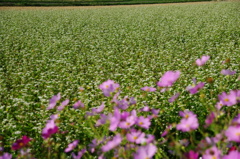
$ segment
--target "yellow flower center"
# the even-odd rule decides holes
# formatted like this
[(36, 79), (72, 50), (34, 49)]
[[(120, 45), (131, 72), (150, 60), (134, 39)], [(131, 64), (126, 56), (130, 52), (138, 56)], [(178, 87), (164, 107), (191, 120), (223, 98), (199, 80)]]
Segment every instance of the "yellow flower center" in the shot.
[(134, 136), (133, 139), (136, 140), (137, 138), (137, 136)]
[(143, 122), (139, 122), (139, 125), (143, 125)]
[(223, 100), (227, 102), (230, 100), (227, 98), (225, 99)]
[(240, 136), (240, 132), (237, 132), (236, 135), (239, 136)]

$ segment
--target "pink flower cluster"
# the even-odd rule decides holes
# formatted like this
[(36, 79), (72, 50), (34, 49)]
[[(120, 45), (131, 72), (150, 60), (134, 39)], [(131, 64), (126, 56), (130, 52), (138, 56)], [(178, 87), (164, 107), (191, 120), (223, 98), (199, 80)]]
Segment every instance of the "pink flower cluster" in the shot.
[(116, 83), (112, 80), (108, 80), (104, 82), (98, 87), (104, 92), (102, 93), (106, 96), (110, 96), (111, 93), (114, 92), (120, 87), (119, 84)]
[(176, 126), (177, 130), (180, 130), (184, 132), (187, 132), (197, 129), (199, 125), (198, 120), (196, 114), (195, 114), (192, 112), (188, 110), (185, 110), (183, 113), (182, 111), (178, 114), (183, 117), (180, 122), (177, 126), (177, 128)]

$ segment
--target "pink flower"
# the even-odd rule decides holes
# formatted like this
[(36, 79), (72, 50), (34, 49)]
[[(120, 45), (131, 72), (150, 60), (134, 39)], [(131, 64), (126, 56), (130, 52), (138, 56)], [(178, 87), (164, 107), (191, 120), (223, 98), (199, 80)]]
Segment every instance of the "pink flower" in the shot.
[(231, 125), (236, 126), (240, 126), (240, 114), (239, 114), (235, 117), (234, 117), (231, 123)]
[(237, 151), (232, 151), (227, 155), (223, 156), (223, 158), (221, 159), (240, 159), (240, 153)]
[(206, 124), (205, 127), (209, 127), (207, 126), (211, 125), (215, 118), (215, 113), (213, 112), (211, 112), (207, 117), (205, 121)]
[(105, 124), (109, 117), (108, 116), (104, 114), (100, 114), (100, 119), (96, 122), (95, 126), (99, 126)]
[(222, 101), (219, 101), (215, 106), (219, 111), (221, 109), (223, 105)]
[(181, 119), (180, 123), (178, 124), (176, 128), (178, 129), (176, 130), (180, 130), (184, 132), (187, 132), (197, 129), (199, 125), (198, 122), (197, 118), (195, 117), (190, 117), (186, 119), (185, 118)]
[(49, 120), (46, 125), (44, 129), (42, 131), (42, 136), (45, 140), (46, 139), (50, 137), (52, 136), (50, 135), (57, 133), (58, 132), (58, 128), (54, 122), (54, 120)]
[(180, 130), (184, 132), (187, 132), (197, 129), (199, 125), (198, 120), (196, 115), (190, 111), (186, 110), (183, 112), (178, 113), (180, 114), (180, 116), (184, 117), (177, 126), (177, 128), (176, 126), (177, 130)]
[(145, 112), (149, 112), (151, 109), (150, 110), (149, 106), (144, 106), (144, 107), (140, 109), (140, 111)]
[(79, 107), (84, 108), (84, 103), (82, 103), (79, 99), (75, 104), (74, 102), (73, 108), (76, 109), (81, 108)]
[(194, 94), (198, 93), (199, 90), (204, 87), (205, 84), (202, 82), (199, 83), (195, 86), (189, 86), (185, 89), (187, 90), (191, 93), (189, 94)]
[(6, 152), (7, 153), (4, 153), (1, 157), (0, 155), (0, 159), (12, 159), (12, 155)]
[(102, 102), (102, 103), (99, 107), (93, 108), (92, 109), (92, 113), (94, 114), (102, 112), (104, 110), (105, 106), (104, 102)]
[(215, 146), (212, 147), (206, 150), (204, 155), (203, 156), (202, 155), (203, 159), (214, 159), (212, 158), (216, 159), (220, 159), (221, 157), (221, 152), (222, 151), (218, 150), (219, 149)]
[(106, 152), (116, 147), (121, 143), (122, 139), (120, 134), (118, 134), (110, 141), (108, 141), (106, 145), (102, 146), (102, 148), (101, 148), (103, 152)]
[(198, 159), (198, 153), (191, 150), (183, 156), (187, 157), (185, 158), (188, 159)]
[(63, 110), (66, 105), (68, 105), (69, 101), (69, 99), (68, 99), (64, 101), (63, 101), (59, 107), (56, 109), (59, 111)]
[(221, 74), (226, 75), (233, 75), (237, 72), (235, 71), (227, 70), (223, 69), (221, 72)]
[(135, 116), (129, 116), (125, 119), (127, 120), (122, 121), (119, 123), (119, 127), (123, 129), (127, 129), (134, 125), (136, 121), (137, 117)]
[(191, 117), (195, 117), (196, 116), (193, 112), (188, 110), (183, 110), (185, 111), (180, 111), (179, 114), (180, 116), (187, 119), (187, 118)]
[(66, 151), (66, 153), (71, 151), (78, 145), (79, 141), (80, 140), (76, 140), (74, 141), (68, 145), (68, 146), (64, 151), (65, 153)]
[(146, 87), (142, 87), (141, 90), (149, 92), (153, 92), (156, 91), (156, 88), (145, 86)]
[(171, 103), (173, 102), (179, 97), (180, 93), (177, 93), (174, 95), (168, 100), (170, 104)]
[(161, 78), (159, 82), (157, 82), (157, 85), (160, 87), (171, 87), (176, 81), (180, 76), (180, 71), (167, 71)]
[(47, 110), (52, 109), (54, 108), (58, 100), (59, 101), (61, 98), (61, 96), (59, 92), (58, 94), (52, 97), (49, 101), (49, 105), (47, 109)]
[(112, 80), (108, 80), (104, 82), (98, 87), (104, 92), (102, 93), (106, 96), (110, 96), (110, 92), (111, 93), (117, 90), (120, 86), (120, 85), (116, 83)]
[(140, 116), (137, 120), (137, 125), (143, 128), (148, 129), (150, 127), (151, 123), (149, 118), (145, 118), (142, 116)]
[(239, 143), (240, 141), (240, 127), (238, 126), (229, 126), (229, 127), (225, 132), (226, 138), (227, 136), (228, 141), (234, 141)]
[(110, 121), (110, 125), (109, 130), (114, 131), (117, 129), (118, 125), (120, 122), (121, 117), (121, 113), (120, 113), (119, 109), (115, 108), (114, 110), (114, 114), (112, 116), (111, 114), (109, 119)]
[(22, 139), (18, 139), (15, 143), (12, 144), (12, 149), (15, 150), (21, 149), (21, 148), (26, 146), (31, 140), (30, 138), (26, 136), (22, 136)]
[(157, 147), (156, 146), (152, 144), (149, 144), (145, 146), (140, 146), (137, 151), (135, 155), (134, 153), (134, 159), (151, 159), (155, 154), (157, 150)]
[(137, 143), (138, 144), (142, 143), (143, 139), (144, 140), (145, 135), (146, 134), (140, 131), (132, 130), (131, 132), (126, 135), (128, 141)]
[(224, 92), (222, 94), (218, 95), (219, 102), (220, 101), (221, 101), (223, 105), (230, 106), (237, 104), (237, 92), (233, 90), (231, 90), (229, 94), (228, 94)]
[(81, 159), (81, 158), (86, 151), (86, 149), (82, 149), (81, 152), (80, 150), (76, 156), (75, 153), (72, 153), (72, 155), (73, 159)]
[(196, 63), (198, 66), (202, 66), (209, 60), (210, 56), (202, 56), (201, 58), (196, 60)]

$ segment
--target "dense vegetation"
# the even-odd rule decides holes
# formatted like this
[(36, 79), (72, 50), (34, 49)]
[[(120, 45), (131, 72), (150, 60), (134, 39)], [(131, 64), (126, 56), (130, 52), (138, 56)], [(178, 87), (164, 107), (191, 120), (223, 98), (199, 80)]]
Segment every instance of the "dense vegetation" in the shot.
[[(13, 150), (12, 145), (15, 141), (25, 135), (33, 139), (30, 143), (31, 151), (37, 158), (41, 158), (47, 154), (49, 158), (64, 158), (70, 154), (64, 154), (64, 150), (68, 144), (77, 139), (80, 139), (78, 150), (88, 145), (94, 138), (98, 139), (116, 134), (108, 130), (108, 125), (97, 128), (93, 126), (100, 116), (85, 117), (87, 112), (105, 102), (104, 114), (112, 113), (114, 104), (110, 102), (113, 97), (105, 97), (98, 86), (109, 79), (119, 83), (121, 92), (118, 99), (128, 99), (124, 96), (134, 97), (137, 103), (129, 107), (128, 111), (137, 110), (147, 105), (152, 109), (160, 110), (157, 118), (152, 119), (150, 128), (143, 131), (147, 134), (153, 134), (158, 144), (158, 157), (174, 155), (174, 150), (166, 151), (167, 147), (163, 142), (161, 134), (170, 123), (179, 123), (180, 119), (178, 115), (179, 111), (190, 110), (197, 115), (200, 126), (204, 125), (207, 116), (215, 107), (220, 93), (239, 89), (240, 39), (239, 2), (233, 3), (222, 2), (209, 4), (135, 7), (73, 9), (63, 10), (0, 10), (0, 84), (1, 88), (0, 95), (0, 123), (1, 145), (5, 152), (9, 152), (15, 155), (19, 152)], [(215, 131), (226, 129), (221, 123), (228, 123), (238, 112), (239, 104), (224, 109), (225, 113), (221, 114), (216, 128), (207, 131), (205, 135), (216, 135)], [(170, 70), (179, 70), (181, 74), (178, 80), (164, 93), (156, 84), (163, 75)], [(47, 142), (41, 135), (47, 121), (52, 114), (60, 114), (56, 122), (61, 132), (53, 135)], [(61, 102), (69, 98), (69, 102), (63, 111), (53, 109), (47, 110), (50, 98), (60, 92), (61, 96)], [(192, 78), (196, 78), (197, 83), (204, 82), (204, 87), (195, 94), (190, 94), (186, 87), (193, 84)], [(197, 66), (195, 61), (205, 55), (211, 56), (204, 66)], [(84, 104), (84, 109), (73, 109), (72, 105), (79, 100)], [(174, 137), (179, 139), (188, 138), (188, 133), (176, 133)], [(224, 69), (235, 71), (232, 76), (226, 76), (220, 73)], [(167, 100), (176, 93), (181, 93), (175, 102), (171, 103)], [(154, 92), (141, 90), (145, 86), (159, 88)], [(201, 127), (197, 131), (195, 144), (200, 141), (203, 135), (199, 135)], [(54, 149), (44, 149), (42, 145), (48, 146), (54, 142)], [(87, 158), (95, 155), (88, 153)], [(187, 151), (191, 148), (187, 148), (183, 151)], [(106, 155), (112, 156), (112, 152)]]
[(189, 2), (207, 1), (211, 1), (209, 0), (0, 0), (0, 6), (87, 6), (106, 5), (123, 5), (142, 4), (151, 4), (166, 3), (170, 3)]

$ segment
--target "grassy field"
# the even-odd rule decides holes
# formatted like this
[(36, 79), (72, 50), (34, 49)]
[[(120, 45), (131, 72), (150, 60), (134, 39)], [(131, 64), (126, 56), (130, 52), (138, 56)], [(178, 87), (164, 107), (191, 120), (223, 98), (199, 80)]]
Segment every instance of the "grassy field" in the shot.
[[(141, 108), (146, 104), (155, 109), (160, 109), (159, 117), (153, 120), (154, 128), (150, 128), (146, 133), (154, 133), (157, 140), (161, 140), (160, 135), (168, 124), (179, 121), (178, 112), (185, 109), (189, 109), (198, 115), (200, 124), (203, 124), (206, 117), (217, 101), (217, 96), (222, 92), (240, 88), (238, 77), (240, 65), (240, 21), (239, 2), (219, 2), (219, 3), (158, 6), (87, 8), (35, 10), (0, 10), (0, 126), (0, 133), (3, 137), (1, 144), (6, 152), (17, 153), (11, 150), (11, 144), (25, 134), (35, 140), (32, 144), (32, 152), (36, 154), (36, 158), (41, 158), (43, 141), (41, 133), (50, 115), (59, 112), (55, 110), (46, 110), (50, 98), (61, 91), (62, 99), (70, 99), (69, 105), (65, 110), (60, 112), (59, 127), (62, 132), (68, 130), (68, 134), (57, 134), (53, 140), (59, 143), (57, 150), (62, 153), (67, 144), (78, 138), (81, 140), (79, 148), (83, 148), (96, 136), (96, 132), (102, 132), (105, 128), (100, 128), (92, 132), (84, 118), (85, 112), (105, 101), (109, 111), (112, 106), (109, 102), (109, 98), (103, 96), (98, 86), (105, 81), (111, 79), (120, 84), (121, 96), (136, 97), (137, 105), (130, 109)], [(156, 83), (163, 74), (170, 70), (181, 70), (181, 76), (171, 89), (164, 93), (156, 92), (145, 93), (139, 89), (145, 86), (156, 87)], [(185, 88), (191, 84), (194, 77), (199, 81), (206, 82), (204, 89), (195, 95), (189, 95)], [(209, 55), (212, 59), (203, 67), (198, 67), (193, 63), (203, 55)], [(85, 111), (70, 108), (77, 100), (81, 100), (85, 105)], [(228, 69), (238, 71), (235, 75), (226, 77), (220, 74), (222, 69)], [(177, 92), (181, 93), (177, 102), (169, 103), (168, 99)], [(210, 76), (215, 81), (208, 84)], [(80, 87), (84, 88), (83, 92), (79, 90)], [(223, 64), (225, 60), (229, 61)]]

